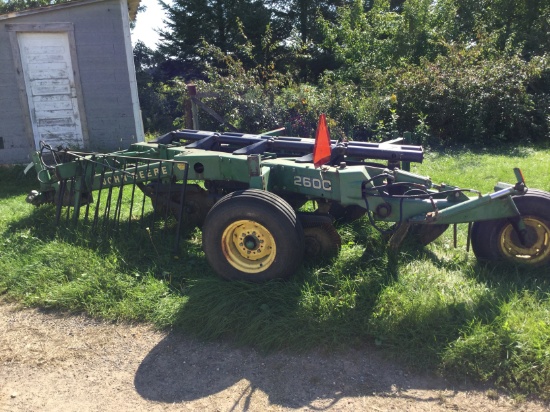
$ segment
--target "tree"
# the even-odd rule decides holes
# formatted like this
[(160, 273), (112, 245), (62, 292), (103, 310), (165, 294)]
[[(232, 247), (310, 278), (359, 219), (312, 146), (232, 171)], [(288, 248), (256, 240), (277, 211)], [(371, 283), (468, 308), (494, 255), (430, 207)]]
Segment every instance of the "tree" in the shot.
[(192, 61), (196, 64), (201, 63), (200, 51), (204, 41), (227, 53), (236, 54), (250, 68), (256, 62), (248, 61), (249, 57), (241, 53), (241, 44), (248, 41), (253, 43), (255, 60), (264, 62), (270, 59), (277, 64), (279, 70), (295, 72), (297, 78), (315, 80), (327, 68), (333, 68), (333, 57), (317, 46), (321, 41), (323, 35), (316, 17), (321, 16), (328, 21), (336, 20), (338, 7), (350, 3), (351, 0), (220, 0), (176, 0), (171, 4), (160, 1), (167, 13), (166, 30), (161, 32), (161, 43), (159, 49), (167, 58)]
[(449, 42), (467, 44), (471, 45), (484, 43), (501, 52), (506, 51), (513, 54), (518, 51), (525, 57), (530, 58), (550, 52), (550, 3), (546, 0), (439, 0), (434, 3), (434, 12), (439, 15), (440, 25), (435, 29)]
[(318, 40), (319, 31), (317, 21), (318, 16), (322, 16), (325, 20), (335, 21), (338, 8), (353, 3), (353, 0), (278, 0), (267, 0), (265, 3), (275, 16), (282, 20), (286, 21), (286, 27), (295, 28), (302, 42), (305, 43), (312, 40)]
[(386, 69), (406, 63), (418, 63), (421, 58), (431, 54), (438, 54), (433, 49), (435, 43), (431, 29), (433, 26), (431, 10), (432, 0), (410, 0), (403, 2), (398, 6), (388, 0), (374, 0), (365, 7), (362, 0), (355, 0), (351, 5), (338, 9), (338, 15), (336, 21), (321, 20), (325, 36), (323, 46), (335, 55), (343, 70), (347, 71), (352, 80), (357, 80), (370, 70), (377, 69)]
[(272, 14), (272, 20), (277, 27), (281, 27), (287, 50), (293, 52), (293, 61), (287, 65), (287, 70), (292, 70), (298, 81), (311, 81), (316, 82), (320, 76), (325, 70), (335, 68), (335, 60), (333, 54), (318, 46), (323, 42), (324, 33), (318, 21), (319, 17), (326, 21), (335, 22), (337, 18), (339, 7), (351, 4), (354, 0), (267, 0), (266, 4)]
[(161, 4), (168, 14), (165, 22), (167, 29), (160, 32), (161, 39), (159, 49), (165, 56), (175, 58), (180, 60), (198, 62), (200, 58), (200, 50), (204, 41), (219, 48), (226, 53), (239, 53), (238, 45), (242, 42), (244, 36), (252, 40), (260, 48), (262, 34), (270, 22), (270, 14), (261, 1), (253, 0), (176, 0), (171, 4), (161, 1)]
[(166, 59), (158, 52), (152, 50), (139, 40), (135, 46), (133, 51), (138, 91), (143, 122), (146, 130), (153, 133), (163, 133), (174, 129), (174, 121), (181, 116), (183, 111), (181, 104), (183, 82), (175, 78), (178, 73), (192, 69), (184, 66), (185, 63)]
[(59, 3), (64, 3), (70, 0), (0, 0), (0, 14), (4, 14), (28, 9), (42, 7), (51, 5)]

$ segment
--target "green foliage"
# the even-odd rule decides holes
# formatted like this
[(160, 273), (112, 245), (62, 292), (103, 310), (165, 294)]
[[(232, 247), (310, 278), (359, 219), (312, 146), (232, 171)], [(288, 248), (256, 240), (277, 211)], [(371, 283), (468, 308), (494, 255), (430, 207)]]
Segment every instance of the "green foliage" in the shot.
[(444, 29), (442, 33), (446, 41), (467, 44), (476, 44), (489, 42), (499, 51), (517, 50), (523, 56), (528, 58), (550, 52), (550, 34), (548, 30), (548, 23), (550, 15), (550, 6), (547, 1), (541, 0), (520, 1), (510, 0), (459, 0), (442, 0), (437, 2), (436, 8), (448, 22), (441, 25)]
[[(220, 41), (221, 31), (211, 29), (219, 17), (220, 2), (173, 4), (171, 27), (159, 52), (145, 51), (138, 44), (134, 53), (151, 61), (145, 64), (137, 57), (136, 66), (146, 128), (150, 131), (165, 131), (175, 125), (182, 125), (184, 90), (182, 80), (172, 81), (178, 75), (184, 80), (198, 79), (199, 93), (209, 93), (205, 102), (242, 132), (256, 132), (286, 125), (288, 134), (311, 137), (320, 113), (326, 112), (334, 135), (358, 139), (386, 138), (396, 132), (408, 130), (418, 133), (420, 143), (496, 144), (503, 142), (547, 141), (550, 136), (550, 77), (547, 21), (550, 16), (550, 6), (539, 0), (525, 3), (501, 0), (489, 6), (486, 2), (447, 0), (435, 2), (427, 0), (390, 1), (386, 0), (313, 2), (306, 0), (284, 2), (274, 1), (254, 2), (254, 8), (246, 1), (224, 2), (223, 26), (232, 43)], [(216, 130), (225, 127), (202, 112), (201, 127)], [(195, 37), (186, 42), (187, 31)]]
[(71, 0), (2, 0), (0, 3), (0, 14), (3, 14), (18, 11), (29, 9), (42, 7), (66, 2)]
[[(364, 10), (361, 0), (341, 9), (336, 24), (321, 20), (326, 37), (323, 46), (334, 52), (341, 66), (337, 70), (324, 73), (325, 84), (353, 84), (364, 92), (380, 96), (381, 102), (376, 106), (370, 105), (370, 119), (375, 118), (384, 127), (392, 122), (395, 130), (421, 131), (445, 142), (472, 143), (495, 141), (512, 141), (547, 140), (550, 130), (548, 98), (550, 93), (548, 54), (533, 55), (547, 49), (532, 47), (530, 60), (524, 60), (525, 48), (508, 31), (510, 25), (522, 25), (509, 15), (506, 24), (498, 16), (506, 7), (493, 14), (488, 10), (469, 3), (418, 1), (406, 1), (395, 9), (387, 0), (372, 1), (372, 8)], [(461, 27), (478, 27), (478, 37), (467, 37)], [(384, 107), (383, 96), (395, 96), (396, 101)], [(518, 19), (527, 19), (527, 15), (538, 22), (539, 16), (524, 12)], [(354, 101), (361, 102), (364, 98), (357, 96)], [(502, 41), (505, 31), (509, 37)]]
[[(207, 1), (197, 0), (177, 0), (170, 3), (160, 1), (167, 14), (166, 29), (160, 32), (161, 40), (159, 49), (164, 55), (183, 61), (190, 61), (199, 62), (199, 50), (205, 40), (226, 53), (239, 53), (238, 45), (242, 42), (242, 34), (251, 39), (258, 42), (261, 38), (270, 21), (270, 14), (262, 2), (247, 0), (211, 0)], [(255, 46), (260, 47), (259, 43)]]
[(330, 21), (334, 21), (337, 14), (337, 8), (341, 7), (353, 2), (349, 0), (292, 0), (288, 1), (272, 0), (270, 2), (274, 13), (280, 18), (286, 20), (288, 25), (296, 31), (302, 43), (305, 44), (313, 40), (318, 40), (319, 34), (317, 23), (317, 15)]
[[(149, 133), (164, 133), (175, 129), (175, 119), (181, 116), (185, 110), (183, 106), (183, 97), (185, 89), (182, 80), (166, 74), (174, 68), (172, 62), (164, 61), (160, 54), (150, 49), (142, 42), (137, 42), (133, 51), (140, 105), (144, 127)], [(185, 70), (180, 64), (176, 71)]]
[[(286, 76), (275, 70), (275, 63), (260, 62), (248, 69), (242, 61), (224, 53), (219, 49), (206, 44), (202, 52), (212, 57), (213, 62), (206, 65), (207, 80), (196, 82), (198, 91), (208, 96), (201, 100), (225, 118), (227, 122), (243, 132), (260, 132), (284, 126), (286, 134), (307, 137), (313, 137), (320, 113), (327, 113), (334, 138), (363, 135), (367, 129), (373, 134), (370, 125), (376, 122), (376, 118), (371, 115), (387, 105), (376, 96), (364, 96), (361, 89), (349, 84), (339, 83), (333, 84), (327, 76), (320, 85), (302, 84), (295, 84), (290, 76)], [(223, 127), (206, 113), (201, 111), (200, 116), (201, 129), (219, 129)], [(252, 60), (252, 45), (248, 43), (241, 46), (243, 55), (246, 51)], [(376, 131), (382, 133), (383, 127)]]
[[(550, 127), (548, 111), (550, 69), (548, 56), (538, 57), (526, 62), (517, 56), (488, 60), (483, 58), (485, 51), (479, 48), (468, 50), (450, 50), (448, 57), (440, 57), (434, 63), (424, 60), (418, 65), (409, 65), (390, 71), (374, 70), (363, 75), (361, 81), (355, 84), (341, 80), (341, 73), (327, 72), (319, 84), (296, 84), (275, 70), (273, 64), (266, 65), (260, 64), (248, 70), (241, 61), (225, 54), (218, 49), (207, 46), (203, 51), (214, 58), (216, 64), (208, 65), (208, 80), (198, 82), (199, 91), (217, 96), (205, 100), (238, 129), (247, 132), (257, 132), (283, 126), (287, 126), (287, 133), (305, 137), (313, 135), (319, 114), (324, 112), (329, 116), (331, 128), (335, 137), (347, 136), (360, 139), (380, 137), (385, 138), (398, 129), (418, 132), (427, 138), (434, 135), (438, 142), (471, 143), (481, 144), (493, 141), (542, 141), (548, 138)], [(202, 112), (201, 124), (216, 129), (220, 126)]]
[(478, 48), (463, 50), (451, 48), (448, 56), (439, 58), (433, 63), (426, 61), (417, 66), (410, 65), (394, 72), (395, 80), (391, 87), (397, 98), (397, 111), (400, 116), (398, 124), (399, 130), (413, 130), (418, 121), (420, 112), (427, 114), (424, 120), (430, 127), (431, 134), (443, 141), (461, 143), (488, 143), (492, 141), (513, 141), (524, 142), (548, 139), (550, 128), (548, 105), (550, 70), (550, 55), (541, 56), (527, 62), (516, 56), (495, 57), (490, 59), (482, 58), (483, 51)]
[[(206, 64), (207, 81), (196, 81), (198, 91), (209, 96), (202, 99), (207, 106), (211, 107), (231, 125), (239, 130), (255, 133), (274, 129), (280, 127), (281, 117), (281, 107), (275, 103), (275, 99), (281, 88), (290, 81), (289, 78), (275, 71), (273, 62), (253, 61), (252, 42), (246, 42), (240, 45), (241, 53), (249, 58), (251, 68), (246, 68), (242, 61), (225, 53), (221, 49), (207, 44), (203, 45), (202, 53), (211, 57), (211, 61)], [(220, 124), (206, 113), (201, 111), (200, 123), (202, 128), (210, 130), (221, 129)]]
[[(202, 66), (205, 61), (201, 57), (200, 49), (205, 42), (245, 61), (245, 66), (249, 68), (246, 57), (241, 54), (240, 44), (246, 39), (253, 45), (255, 61), (280, 61), (279, 69), (285, 72), (294, 71), (303, 79), (309, 78), (316, 79), (324, 69), (333, 65), (332, 57), (316, 46), (322, 42), (322, 34), (316, 22), (317, 15), (322, 16), (329, 21), (334, 21), (338, 7), (347, 4), (350, 0), (325, 0), (321, 1), (305, 0), (293, 0), (289, 1), (273, 0), (258, 1), (250, 0), (220, 0), (200, 1), (177, 0), (171, 3), (160, 1), (167, 13), (167, 29), (162, 31), (159, 50), (170, 59), (174, 58), (183, 61), (191, 61), (196, 65)], [(267, 48), (265, 43), (268, 38), (271, 47)]]
[(386, 102), (374, 93), (368, 96), (364, 95), (363, 90), (355, 85), (334, 81), (326, 77), (320, 85), (300, 84), (284, 88), (276, 101), (284, 108), (284, 124), (287, 128), (289, 134), (305, 137), (313, 137), (314, 135), (320, 113), (326, 113), (328, 117), (328, 124), (333, 138), (351, 137), (364, 140), (368, 137), (374, 139), (379, 133), (381, 138), (385, 138), (384, 131), (384, 125), (376, 125), (376, 114), (386, 106)]
[(424, 47), (416, 42), (421, 42), (425, 36), (416, 31), (427, 26), (416, 24), (416, 19), (420, 17), (420, 13), (412, 14), (408, 12), (416, 7), (426, 7), (430, 2), (414, 0), (415, 5), (409, 5), (408, 1), (404, 10), (400, 13), (390, 10), (390, 5), (388, 1), (380, 0), (374, 1), (371, 9), (365, 12), (362, 0), (357, 0), (349, 7), (341, 8), (336, 24), (322, 19), (320, 21), (324, 30), (325, 38), (324, 46), (334, 53), (341, 66), (340, 70), (343, 78), (353, 81), (360, 82), (368, 71), (374, 69), (385, 69), (396, 65), (401, 61), (409, 61), (418, 58), (414, 49)]

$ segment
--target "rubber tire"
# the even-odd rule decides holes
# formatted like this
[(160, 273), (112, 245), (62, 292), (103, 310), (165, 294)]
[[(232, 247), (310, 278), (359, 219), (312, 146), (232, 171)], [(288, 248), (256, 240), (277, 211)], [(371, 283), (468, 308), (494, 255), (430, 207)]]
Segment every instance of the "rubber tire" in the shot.
[[(217, 274), (228, 280), (241, 280), (255, 282), (263, 282), (268, 280), (289, 278), (301, 264), (304, 253), (304, 235), (302, 226), (291, 206), (283, 199), (270, 192), (254, 189), (249, 189), (231, 193), (222, 198), (210, 209), (203, 226), (202, 243), (208, 262)], [(236, 222), (241, 220), (252, 221), (258, 223), (268, 230), (272, 237), (276, 246), (276, 254), (273, 260), (264, 271), (254, 273), (248, 273), (240, 270), (231, 264), (223, 249), (223, 236), (226, 229)]]
[(305, 240), (304, 243), (304, 259), (310, 261), (321, 261), (327, 258), (330, 258), (338, 254), (341, 248), (341, 238), (333, 225), (334, 217), (328, 214), (302, 212), (297, 215), (303, 227)]
[[(511, 259), (502, 253), (499, 247), (500, 239), (502, 232), (506, 226), (510, 224), (508, 219), (499, 219), (495, 220), (474, 222), (471, 233), (472, 249), (477, 259), (494, 261), (503, 260), (507, 260), (518, 263), (518, 261)], [(534, 189), (530, 189), (527, 194), (520, 196), (514, 196), (513, 200), (522, 217), (535, 217), (543, 222), (550, 228), (550, 193)], [(537, 263), (523, 262), (535, 266), (541, 266), (550, 263), (550, 253), (547, 259)]]
[(305, 245), (305, 259), (312, 261), (319, 261), (336, 256), (340, 252), (341, 246), (341, 239), (339, 234), (331, 223), (322, 223), (324, 224), (314, 226), (304, 227)]

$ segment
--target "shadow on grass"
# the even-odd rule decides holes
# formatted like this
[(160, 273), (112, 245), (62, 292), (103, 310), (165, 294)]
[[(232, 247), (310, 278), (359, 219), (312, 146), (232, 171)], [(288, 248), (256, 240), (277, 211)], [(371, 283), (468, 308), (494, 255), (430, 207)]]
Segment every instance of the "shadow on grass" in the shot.
[[(75, 226), (71, 216), (67, 214), (67, 208), (62, 209), (60, 220), (56, 224), (56, 207), (50, 203), (33, 209), (31, 213), (15, 221), (9, 223), (4, 233), (5, 236), (21, 231), (27, 231), (33, 236), (45, 242), (57, 240), (79, 246), (90, 248), (103, 255), (108, 254), (115, 248), (128, 258), (133, 257), (129, 262), (138, 261), (142, 258), (149, 260), (154, 257), (159, 258), (165, 255), (173, 256), (179, 252), (176, 248), (176, 225), (154, 217), (152, 212), (146, 213), (142, 219), (127, 220), (121, 221), (110, 216), (106, 217), (101, 215), (97, 218), (97, 222), (93, 224), (94, 216), (90, 215), (86, 222), (81, 218)], [(183, 229), (180, 236), (180, 240), (182, 244), (191, 236), (191, 231)]]
[[(174, 327), (190, 331), (204, 339), (230, 339), (243, 344), (252, 344), (263, 350), (274, 350), (282, 348), (309, 349), (320, 346), (330, 347), (352, 345), (385, 337), (380, 328), (373, 334), (372, 316), (385, 290), (398, 280), (403, 267), (419, 259), (427, 259), (436, 267), (443, 270), (457, 270), (456, 262), (443, 260), (428, 250), (409, 243), (397, 254), (389, 253), (379, 235), (369, 225), (359, 224), (353, 228), (354, 234), (364, 249), (363, 253), (349, 253), (337, 261), (309, 262), (289, 281), (254, 284), (223, 281), (214, 274), (207, 264), (201, 248), (199, 232), (190, 232), (182, 238), (180, 250), (176, 257), (173, 252), (173, 245), (167, 236), (153, 237), (141, 227), (105, 237), (97, 236), (83, 229), (74, 231), (57, 228), (52, 218), (54, 211), (52, 207), (42, 207), (34, 210), (32, 214), (10, 225), (4, 236), (25, 229), (31, 230), (31, 235), (46, 243), (56, 240), (92, 249), (101, 258), (117, 253), (120, 269), (124, 273), (150, 273), (159, 280), (169, 282), (171, 293), (187, 298), (182, 310), (172, 316)], [(499, 299), (503, 299), (514, 284), (512, 277), (511, 282), (491, 285), (490, 292), (473, 307), (468, 307), (460, 302), (446, 306), (444, 312), (438, 305), (420, 315), (405, 317), (395, 329), (401, 329), (400, 338), (404, 345), (412, 346), (409, 342), (418, 342), (419, 352), (425, 357), (435, 353), (459, 336), (460, 331), (475, 315), (489, 321), (494, 314), (493, 309)], [(467, 274), (479, 282), (496, 282), (496, 276), (479, 265)], [(514, 288), (540, 288), (540, 284), (526, 282), (516, 283)], [(498, 293), (493, 292), (496, 286), (501, 288)], [(36, 243), (33, 248), (45, 247)]]
[(0, 180), (2, 183), (2, 189), (0, 192), (0, 199), (5, 199), (18, 196), (25, 195), (32, 189), (37, 189), (39, 185), (34, 172), (29, 172), (26, 176), (24, 173), (24, 166), (10, 166), (8, 167), (0, 165)]
[[(432, 405), (452, 398), (457, 392), (436, 398), (421, 394), (402, 394), (401, 390), (446, 390), (446, 382), (433, 376), (406, 373), (396, 364), (384, 359), (383, 353), (374, 346), (368, 330), (368, 320), (380, 294), (399, 277), (399, 263), (395, 255), (386, 258), (386, 248), (382, 243), (366, 250), (355, 259), (348, 259), (338, 267), (338, 273), (348, 281), (338, 284), (328, 266), (310, 264), (288, 282), (271, 282), (259, 285), (239, 282), (223, 282), (215, 278), (195, 284), (188, 291), (189, 300), (178, 316), (176, 329), (202, 338), (198, 342), (174, 331), (161, 341), (144, 359), (137, 370), (134, 381), (137, 392), (145, 399), (167, 403), (193, 401), (231, 389), (232, 409), (247, 410), (253, 399), (264, 393), (271, 404), (289, 408), (307, 408), (313, 410), (327, 410), (344, 398), (369, 396), (374, 394)], [(312, 311), (307, 305), (308, 298), (319, 299), (318, 305), (322, 305), (322, 295), (335, 296), (350, 283), (355, 286), (356, 304), (338, 310), (336, 305), (329, 313)], [(475, 389), (472, 385), (464, 384), (464, 389)]]

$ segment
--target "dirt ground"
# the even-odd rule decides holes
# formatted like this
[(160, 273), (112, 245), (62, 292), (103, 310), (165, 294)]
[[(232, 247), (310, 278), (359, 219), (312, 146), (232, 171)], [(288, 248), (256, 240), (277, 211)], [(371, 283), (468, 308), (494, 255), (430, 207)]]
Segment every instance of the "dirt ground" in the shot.
[(73, 316), (19, 308), (15, 305), (0, 301), (0, 411), (291, 411), (358, 411), (549, 411), (548, 406), (533, 402), (517, 403), (492, 389), (460, 383), (450, 383), (437, 377), (412, 374), (384, 359), (373, 349), (356, 350), (335, 354), (313, 352), (301, 355), (278, 353), (265, 355), (247, 348), (235, 348), (223, 343), (203, 343), (181, 334), (157, 332), (144, 325), (117, 325), (95, 321), (83, 316)]

